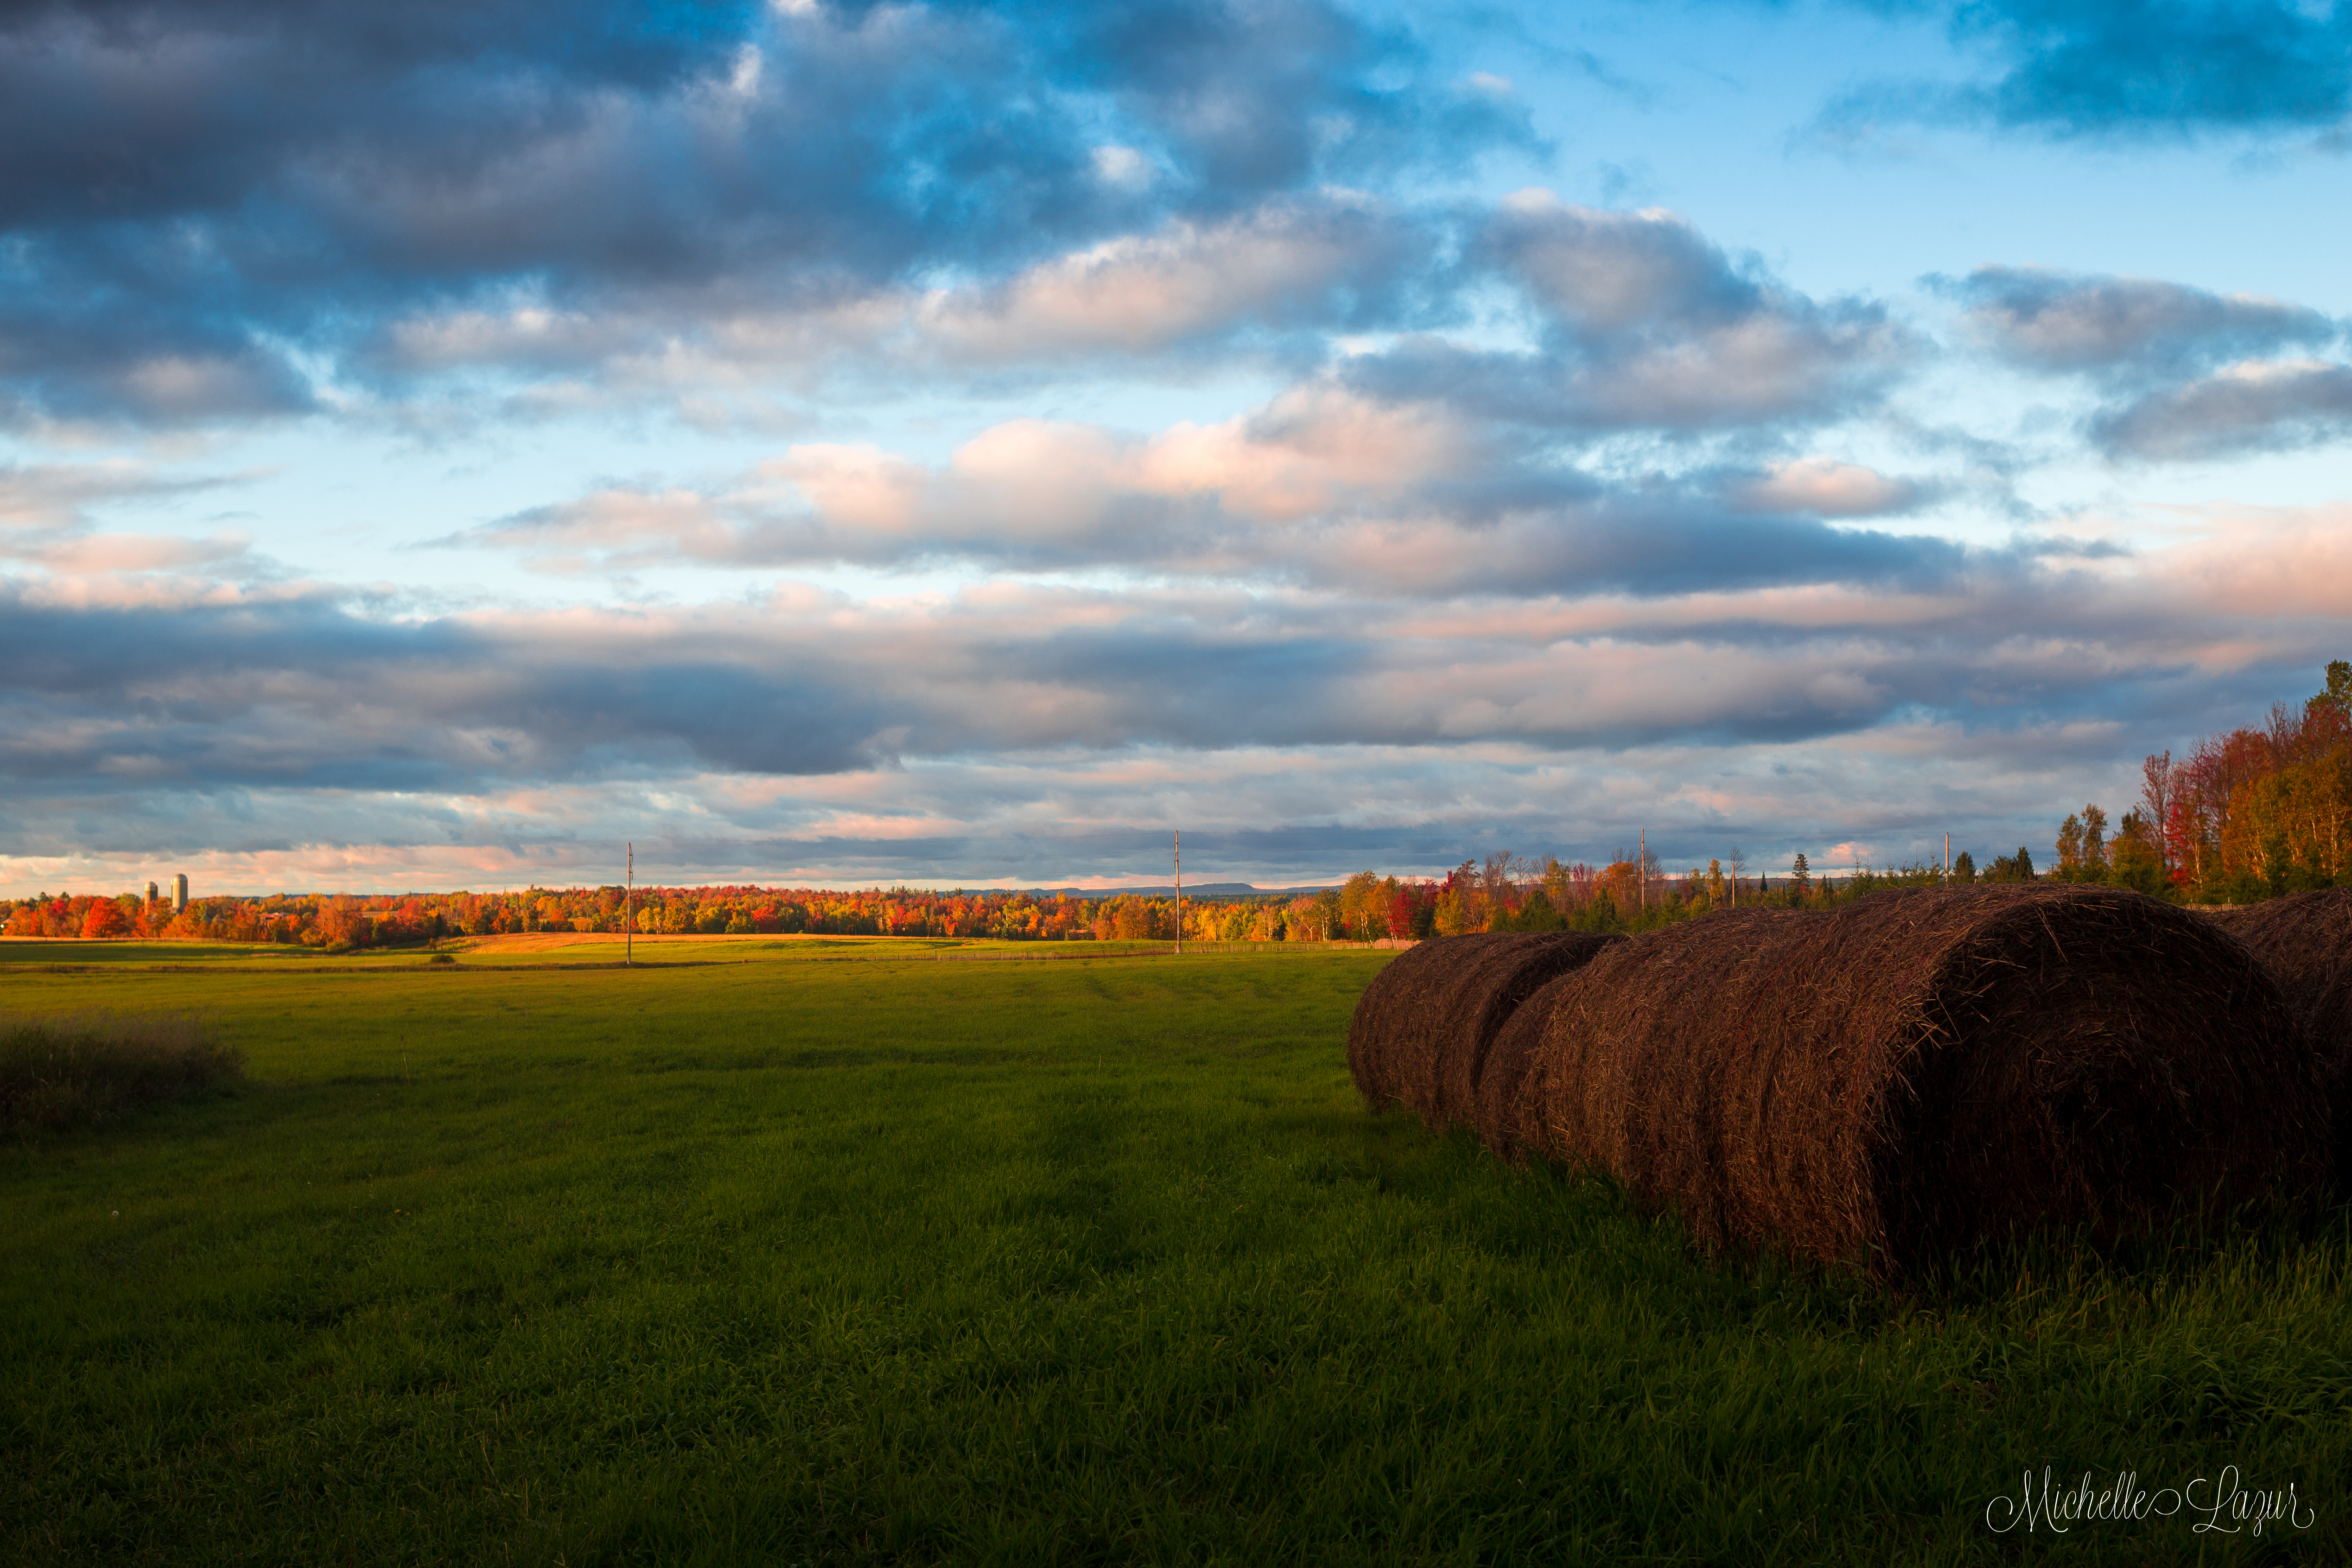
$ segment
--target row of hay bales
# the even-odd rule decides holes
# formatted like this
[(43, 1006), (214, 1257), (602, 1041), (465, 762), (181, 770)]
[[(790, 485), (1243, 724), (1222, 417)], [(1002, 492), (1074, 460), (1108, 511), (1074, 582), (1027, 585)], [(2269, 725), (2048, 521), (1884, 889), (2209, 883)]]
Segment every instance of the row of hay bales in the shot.
[(2352, 1186), (2352, 889), (2301, 893), (2221, 913), (2213, 918), (2247, 946), (2278, 985), (2316, 1060), (2334, 1117), (2334, 1151), (2339, 1180)]
[(1578, 935), (1472, 936), (1425, 942), (1393, 960), (1361, 998), (1349, 1034), (1349, 1067), (1368, 1104), (1408, 1106), (1433, 1127), (1469, 1126), (1498, 1155), (1543, 1157), (1612, 1174), (1644, 1206), (1674, 1208), (1707, 1249), (1772, 1247), (1894, 1280), (1942, 1254), (2049, 1221), (2112, 1235), (2171, 1210), (2185, 1196), (2225, 1203), (2275, 1188), (2316, 1189), (2351, 1163), (2330, 1100), (2352, 1112), (2352, 892), (2297, 895), (2217, 921), (2123, 890), (2000, 888), (1886, 893), (1831, 912), (1728, 912), (1627, 939)]

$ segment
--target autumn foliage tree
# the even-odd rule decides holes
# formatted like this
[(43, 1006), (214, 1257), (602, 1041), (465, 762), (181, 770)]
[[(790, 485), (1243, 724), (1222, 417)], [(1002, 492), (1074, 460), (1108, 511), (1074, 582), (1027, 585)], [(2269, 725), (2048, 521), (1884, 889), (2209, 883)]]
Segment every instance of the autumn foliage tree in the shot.
[(2140, 814), (2167, 886), (2194, 901), (2242, 903), (2305, 888), (2352, 884), (2352, 663), (2339, 660), (2327, 665), (2325, 690), (2297, 707), (2275, 703), (2265, 723), (2202, 739), (2179, 761), (2168, 752), (2147, 759)]

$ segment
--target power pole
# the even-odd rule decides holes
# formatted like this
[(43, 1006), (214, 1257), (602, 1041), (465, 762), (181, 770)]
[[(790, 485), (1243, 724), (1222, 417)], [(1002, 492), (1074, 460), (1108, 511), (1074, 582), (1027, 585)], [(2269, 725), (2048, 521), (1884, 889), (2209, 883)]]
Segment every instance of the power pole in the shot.
[(1648, 873), (1646, 849), (1646, 828), (1640, 831), (1640, 846), (1638, 851), (1637, 875), (1637, 907), (1645, 913)]
[(632, 841), (627, 847), (625, 905), (625, 967), (633, 967), (634, 912), (634, 849)]
[(1950, 836), (1948, 832), (1945, 835), (1944, 852), (1944, 884), (1948, 887), (1951, 877), (1951, 864)]
[(1175, 954), (1181, 956), (1183, 923), (1181, 870), (1181, 829), (1173, 834), (1173, 853), (1175, 893)]

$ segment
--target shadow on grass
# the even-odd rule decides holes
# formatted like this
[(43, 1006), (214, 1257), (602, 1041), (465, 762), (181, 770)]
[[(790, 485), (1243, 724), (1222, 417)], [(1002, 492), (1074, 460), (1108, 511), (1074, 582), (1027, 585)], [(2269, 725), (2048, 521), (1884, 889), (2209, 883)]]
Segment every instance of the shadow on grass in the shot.
[[(1643, 1203), (1606, 1173), (1533, 1161), (1517, 1167), (1493, 1158), (1465, 1131), (1433, 1137), (1407, 1112), (1360, 1118), (1346, 1174), (1388, 1193), (1433, 1204), (1451, 1239), (1491, 1254), (1662, 1291), (1722, 1322), (1771, 1323), (1779, 1332), (1868, 1335), (1906, 1322), (2001, 1322), (2032, 1335), (2116, 1332), (2163, 1322), (2166, 1332), (2196, 1338), (2200, 1304), (2219, 1294), (2336, 1301), (2352, 1284), (2352, 1205), (2344, 1194), (2279, 1191), (2231, 1204), (2185, 1198), (2169, 1213), (2105, 1235), (2086, 1225), (2040, 1225), (1937, 1259), (1897, 1282), (1880, 1282), (1857, 1264), (1824, 1264), (1770, 1246), (1709, 1251), (1671, 1207)], [(2330, 1387), (2352, 1395), (2352, 1379), (2337, 1378)]]
[(2317, 1267), (2343, 1275), (2352, 1259), (2352, 1207), (2339, 1195), (2276, 1193), (2228, 1206), (2184, 1200), (2173, 1213), (2105, 1238), (2086, 1226), (2044, 1226), (2006, 1237), (1967, 1252), (1947, 1255), (1906, 1284), (1904, 1294), (1924, 1306), (1958, 1309), (2014, 1302), (2021, 1296), (2101, 1298), (2123, 1292), (2145, 1296), (2187, 1278), (2221, 1273), (2288, 1273)]
[(243, 1054), (212, 1037), (201, 1020), (190, 1015), (126, 1016), (93, 1012), (56, 1017), (0, 1016), (0, 1123), (21, 1138), (101, 1124), (134, 1107), (227, 1092), (243, 1080)]

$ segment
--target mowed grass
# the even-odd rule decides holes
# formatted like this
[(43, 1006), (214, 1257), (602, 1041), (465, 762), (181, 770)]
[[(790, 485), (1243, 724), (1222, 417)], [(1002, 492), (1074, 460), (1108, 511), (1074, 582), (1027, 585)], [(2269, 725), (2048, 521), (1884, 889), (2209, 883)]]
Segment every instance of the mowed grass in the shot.
[(287, 972), (396, 969), (455, 963), (475, 967), (633, 966), (645, 968), (765, 961), (891, 957), (1032, 962), (1168, 954), (1168, 943), (1107, 941), (1076, 945), (1014, 943), (964, 937), (879, 937), (809, 935), (639, 936), (632, 946), (612, 933), (545, 932), (479, 937), (451, 936), (429, 946), (337, 951), (288, 944), (0, 938), (0, 971), (79, 971), (93, 967), (168, 969), (264, 967)]
[(329, 955), (320, 950), (279, 944), (236, 944), (182, 941), (144, 941), (0, 938), (0, 973), (17, 974), (59, 968), (80, 969), (94, 967), (124, 969), (196, 966), (206, 969), (262, 964), (287, 968), (345, 967), (356, 963), (382, 966), (414, 965), (425, 957), (417, 950)]
[[(0, 1147), (0, 1562), (37, 1563), (1287, 1563), (2340, 1562), (2352, 1555), (2352, 1232), (2343, 1210), (2274, 1218), (2105, 1260), (2047, 1241), (1908, 1301), (1801, 1270), (1694, 1261), (1671, 1220), (1640, 1217), (1605, 1182), (1513, 1170), (1403, 1117), (1362, 1113), (1342, 1052), (1353, 1000), (1387, 955), (1355, 952), (961, 963), (871, 943), (850, 962), (766, 960), (637, 970), (317, 969), (225, 960), (194, 972), (12, 970), (11, 1011), (200, 1012), (252, 1076), (234, 1095), (134, 1113), (104, 1129)], [(2198, 1514), (1993, 1533), (1984, 1511), (2047, 1464), (2057, 1481), (2133, 1470), (2151, 1492), (2203, 1478), (2295, 1491), (2302, 1524), (2197, 1533)]]

